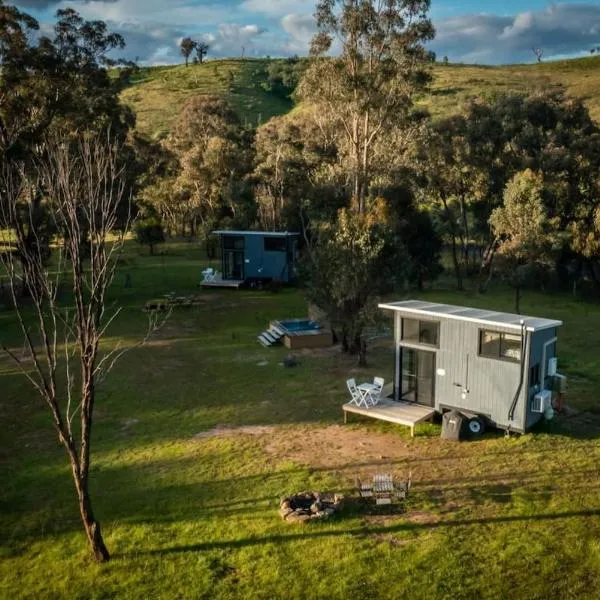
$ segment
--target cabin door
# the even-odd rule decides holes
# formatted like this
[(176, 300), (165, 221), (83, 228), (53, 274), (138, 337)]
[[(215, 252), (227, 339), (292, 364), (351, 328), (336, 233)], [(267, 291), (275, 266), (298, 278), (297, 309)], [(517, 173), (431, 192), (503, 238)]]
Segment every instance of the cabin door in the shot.
[(435, 406), (435, 390), (436, 356), (435, 352), (403, 347), (401, 349), (401, 399), (407, 401), (433, 407)]
[(244, 238), (240, 236), (226, 236), (223, 241), (223, 261), (223, 277), (227, 280), (235, 280), (239, 281), (244, 280)]

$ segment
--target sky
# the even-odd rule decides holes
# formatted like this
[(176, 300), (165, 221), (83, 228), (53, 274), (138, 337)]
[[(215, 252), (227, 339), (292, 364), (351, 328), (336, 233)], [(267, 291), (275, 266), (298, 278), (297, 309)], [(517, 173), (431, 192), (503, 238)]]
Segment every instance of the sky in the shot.
[[(55, 10), (69, 6), (76, 9), (86, 19), (100, 19), (107, 22), (111, 30), (121, 33), (127, 41), (127, 49), (119, 55), (132, 59), (136, 59), (143, 65), (174, 64), (182, 61), (178, 47), (182, 37), (189, 36), (209, 42), (211, 57), (240, 56), (243, 52), (250, 57), (307, 55), (309, 42), (315, 31), (314, 12), (315, 0), (11, 0), (7, 0), (38, 19), (44, 32), (53, 21)], [(432, 0), (430, 16), (437, 30), (436, 38), (429, 46), (439, 57), (448, 56), (451, 62), (494, 64), (535, 61), (532, 48), (542, 48), (546, 60), (567, 57), (588, 55), (591, 48), (600, 47), (600, 0), (550, 2), (543, 0)]]

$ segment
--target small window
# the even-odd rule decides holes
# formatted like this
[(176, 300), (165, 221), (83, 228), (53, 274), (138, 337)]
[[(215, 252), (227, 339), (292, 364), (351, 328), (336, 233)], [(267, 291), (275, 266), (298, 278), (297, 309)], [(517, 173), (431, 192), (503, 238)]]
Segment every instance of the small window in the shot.
[(230, 236), (224, 236), (223, 241), (223, 247), (228, 250), (244, 250), (244, 238), (241, 236), (234, 236), (228, 235)]
[(540, 385), (540, 367), (539, 363), (534, 365), (530, 368), (529, 381), (529, 388), (533, 388)]
[(497, 359), (507, 360), (513, 362), (520, 362), (521, 358), (521, 336), (513, 334), (506, 333), (487, 330), (480, 330), (479, 351), (480, 356)]
[(264, 250), (268, 252), (286, 252), (287, 248), (286, 237), (264, 237)]
[(439, 323), (431, 321), (422, 321), (415, 319), (403, 318), (402, 323), (402, 338), (404, 341), (433, 346), (439, 346)]

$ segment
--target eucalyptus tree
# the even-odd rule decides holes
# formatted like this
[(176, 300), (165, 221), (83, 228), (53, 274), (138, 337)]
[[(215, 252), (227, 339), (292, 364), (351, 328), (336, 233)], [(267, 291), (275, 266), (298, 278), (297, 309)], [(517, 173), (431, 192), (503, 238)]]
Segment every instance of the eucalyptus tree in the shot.
[(263, 228), (274, 230), (281, 229), (300, 230), (303, 218), (332, 220), (338, 209), (348, 204), (339, 190), (344, 188), (344, 179), (337, 160), (337, 144), (335, 132), (324, 123), (317, 124), (313, 115), (313, 109), (305, 106), (302, 111), (271, 119), (257, 130), (255, 138), (255, 166), (252, 176), (260, 223)]
[(197, 58), (199, 63), (202, 64), (210, 49), (210, 45), (205, 41), (198, 41), (195, 48)]
[[(125, 43), (121, 36), (108, 31), (103, 21), (85, 21), (72, 8), (57, 11), (57, 21), (48, 35), (38, 35), (39, 25), (34, 18), (0, 1), (0, 59), (2, 66), (0, 73), (0, 162), (19, 161), (25, 171), (33, 168), (35, 162), (44, 157), (46, 150), (45, 140), (48, 134), (60, 131), (75, 135), (77, 131), (88, 130), (103, 131), (109, 126), (115, 137), (124, 140), (134, 123), (133, 113), (118, 101), (118, 82), (109, 77), (107, 67), (119, 62), (109, 58), (111, 52), (122, 48)], [(41, 251), (47, 258), (50, 253), (50, 241), (56, 230), (50, 215), (42, 186), (37, 186), (26, 198), (26, 204), (20, 203), (20, 210), (10, 213), (14, 221), (4, 225), (19, 230), (19, 234), (29, 251)], [(23, 290), (27, 293), (28, 286), (23, 284)]]
[(206, 233), (222, 219), (229, 217), (241, 227), (248, 227), (255, 219), (254, 203), (247, 179), (252, 167), (253, 156), (250, 133), (242, 126), (236, 114), (226, 100), (217, 96), (207, 95), (197, 95), (189, 98), (184, 104), (163, 146), (166, 159), (165, 177), (157, 179), (143, 192), (144, 202), (152, 206), (161, 217), (168, 229), (178, 229), (183, 235), (189, 227), (193, 236), (199, 227)]
[(434, 38), (434, 29), (427, 15), (430, 5), (429, 0), (318, 0), (315, 14), (318, 30), (311, 44), (312, 63), (298, 87), (299, 98), (317, 105), (321, 116), (325, 115), (340, 129), (344, 162), (350, 178), (350, 191), (358, 212), (363, 212), (372, 180), (373, 160), (373, 148), (378, 138), (386, 135), (389, 129), (399, 127), (409, 115), (415, 93), (423, 89), (430, 79), (429, 66), (432, 57), (422, 44)]
[(556, 263), (556, 256), (562, 245), (562, 237), (559, 228), (559, 218), (549, 216), (543, 198), (545, 192), (544, 179), (542, 173), (526, 170), (516, 174), (506, 186), (503, 205), (495, 209), (490, 218), (490, 223), (498, 245), (496, 267), (515, 289), (515, 311), (520, 314), (520, 304), (522, 289), (536, 281), (537, 277), (545, 271), (553, 269)]
[[(94, 511), (89, 491), (93, 420), (98, 386), (127, 348), (117, 346), (106, 354), (102, 351), (100, 342), (121, 309), (108, 310), (107, 296), (129, 226), (129, 220), (122, 224), (119, 212), (124, 202), (129, 204), (125, 170), (119, 159), (122, 145), (108, 135), (91, 132), (74, 139), (71, 135), (53, 136), (46, 142), (46, 152), (31, 169), (25, 170), (22, 161), (5, 161), (0, 170), (0, 217), (3, 223), (13, 223), (18, 213), (32, 207), (23, 199), (39, 186), (45, 188), (51, 217), (65, 239), (51, 271), (46, 267), (44, 255), (39, 246), (31, 246), (19, 228), (7, 229), (17, 252), (0, 252), (0, 260), (9, 279), (13, 307), (24, 341), (22, 353), (17, 352), (3, 338), (0, 347), (15, 363), (48, 408), (55, 432), (68, 457), (82, 522), (94, 557), (99, 562), (109, 561), (110, 555), (103, 538), (100, 523)], [(29, 292), (30, 304), (23, 306), (17, 294), (23, 278)], [(82, 231), (88, 232), (83, 244)], [(155, 328), (151, 323), (148, 333)]]
[(189, 64), (189, 59), (192, 54), (197, 47), (197, 43), (191, 37), (186, 37), (181, 40), (180, 45), (180, 51), (185, 60), (186, 68)]

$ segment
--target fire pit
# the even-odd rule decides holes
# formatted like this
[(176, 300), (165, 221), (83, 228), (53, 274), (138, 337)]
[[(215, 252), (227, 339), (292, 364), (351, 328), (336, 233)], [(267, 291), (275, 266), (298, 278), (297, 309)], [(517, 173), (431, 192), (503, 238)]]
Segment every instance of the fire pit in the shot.
[(305, 523), (310, 521), (329, 518), (340, 510), (343, 496), (336, 494), (325, 494), (318, 492), (303, 492), (289, 497), (282, 498), (280, 504), (280, 515), (287, 523)]

